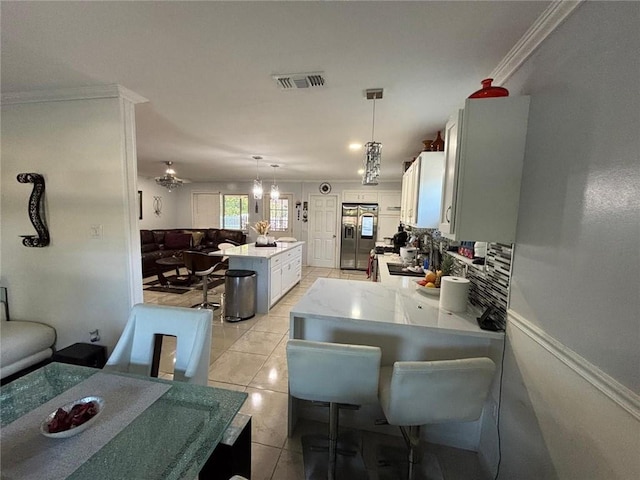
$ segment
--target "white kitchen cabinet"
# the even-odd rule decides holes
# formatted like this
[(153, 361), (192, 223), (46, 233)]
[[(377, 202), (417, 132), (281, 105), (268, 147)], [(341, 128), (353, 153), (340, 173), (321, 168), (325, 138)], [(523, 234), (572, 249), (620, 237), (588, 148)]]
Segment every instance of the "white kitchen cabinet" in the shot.
[(282, 259), (280, 254), (270, 260), (270, 299), (269, 306), (273, 305), (282, 295)]
[(271, 258), (270, 263), (270, 307), (291, 289), (301, 278), (301, 260), (302, 246), (297, 246)]
[(401, 217), (404, 224), (419, 228), (437, 228), (439, 224), (444, 167), (444, 152), (422, 152), (419, 157), (415, 160), (403, 176), (403, 183)]
[(400, 222), (401, 204), (401, 191), (379, 191), (378, 194), (379, 203), (377, 229), (377, 241), (382, 242), (385, 237), (392, 237), (397, 232), (397, 228)]
[(526, 138), (529, 103), (529, 96), (466, 99), (464, 107), (450, 118), (445, 129), (445, 165), (439, 229), (444, 236), (453, 240), (470, 240), (507, 243), (513, 243), (515, 239), (521, 180)]
[(343, 191), (343, 203), (378, 203), (378, 191)]
[(379, 215), (386, 215), (399, 216), (400, 212), (401, 198), (401, 192), (397, 191), (379, 191), (378, 193)]

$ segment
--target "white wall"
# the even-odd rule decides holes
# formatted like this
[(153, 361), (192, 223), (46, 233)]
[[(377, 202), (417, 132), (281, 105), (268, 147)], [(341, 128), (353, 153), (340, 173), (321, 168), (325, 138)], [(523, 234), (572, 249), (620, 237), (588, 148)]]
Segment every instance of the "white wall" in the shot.
[[(178, 221), (179, 191), (173, 191), (169, 192), (165, 187), (158, 186), (155, 182), (154, 178), (147, 178), (138, 176), (137, 190), (142, 191), (142, 203), (143, 217), (138, 223), (140, 229), (162, 229), (187, 227)], [(155, 195), (161, 197), (162, 206), (160, 215), (155, 215), (153, 203)]]
[(585, 2), (553, 33), (505, 86), (514, 94), (531, 95), (531, 103), (510, 300), (511, 313), (505, 368), (501, 427), (503, 454), (500, 479), (640, 479), (640, 307), (640, 259), (640, 100), (638, 86), (640, 79), (640, 4), (633, 2)]
[[(9, 289), (12, 318), (46, 322), (57, 329), (57, 348), (63, 348), (76, 342), (88, 342), (90, 330), (100, 329), (103, 344), (113, 347), (126, 321), (131, 307), (127, 229), (128, 218), (123, 191), (125, 183), (124, 138), (120, 98), (66, 101), (2, 106), (2, 186), (0, 255), (1, 263), (0, 279)], [(27, 215), (27, 202), (32, 189), (31, 184), (19, 184), (15, 176), (23, 171), (43, 174), (46, 182), (45, 204), (46, 216), (52, 243), (45, 248), (27, 248), (22, 245), (20, 236), (35, 233)], [(96, 240), (89, 237), (90, 225), (102, 225), (104, 238)]]

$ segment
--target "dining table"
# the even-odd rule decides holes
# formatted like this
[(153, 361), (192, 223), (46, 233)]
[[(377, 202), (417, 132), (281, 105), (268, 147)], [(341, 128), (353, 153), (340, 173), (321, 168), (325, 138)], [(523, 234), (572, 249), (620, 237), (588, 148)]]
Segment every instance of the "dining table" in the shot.
[[(214, 455), (214, 450), (225, 437), (246, 398), (247, 393), (156, 378), (120, 373), (61, 363), (50, 363), (0, 388), (0, 421), (1, 453), (0, 476), (1, 480), (26, 479), (50, 480), (121, 479), (195, 479)], [(102, 410), (85, 430), (65, 438), (50, 438), (41, 433), (41, 424), (57, 408), (88, 396), (98, 396), (105, 402)]]

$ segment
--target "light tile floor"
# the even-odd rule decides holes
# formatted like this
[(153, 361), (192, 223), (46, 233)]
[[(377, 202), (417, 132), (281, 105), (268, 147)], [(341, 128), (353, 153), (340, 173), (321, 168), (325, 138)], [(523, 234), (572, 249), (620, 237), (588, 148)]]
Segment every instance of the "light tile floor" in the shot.
[[(250, 319), (235, 323), (224, 322), (218, 309), (214, 313), (214, 318), (209, 385), (247, 392), (249, 396), (240, 412), (252, 415), (252, 480), (304, 480), (301, 437), (309, 433), (326, 433), (327, 425), (314, 422), (300, 422), (293, 438), (287, 438), (287, 369), (285, 349), (289, 330), (289, 311), (318, 277), (327, 277), (366, 281), (366, 274), (362, 272), (312, 267), (303, 267), (301, 282), (295, 287), (266, 314), (260, 314)], [(436, 445), (428, 445), (429, 450), (437, 455), (445, 479), (480, 480), (486, 478), (482, 473), (475, 453)], [(404, 448), (401, 437), (365, 433), (363, 440), (363, 455), (372, 480), (400, 478), (397, 473), (377, 469), (376, 450), (380, 444)], [(144, 303), (189, 307), (202, 301), (202, 290), (196, 289), (182, 295), (144, 290)], [(163, 347), (160, 366), (161, 377), (171, 378), (176, 344), (166, 337)], [(225, 288), (221, 285), (209, 291), (209, 301), (219, 301), (220, 292)], [(147, 278), (145, 283), (155, 279)]]

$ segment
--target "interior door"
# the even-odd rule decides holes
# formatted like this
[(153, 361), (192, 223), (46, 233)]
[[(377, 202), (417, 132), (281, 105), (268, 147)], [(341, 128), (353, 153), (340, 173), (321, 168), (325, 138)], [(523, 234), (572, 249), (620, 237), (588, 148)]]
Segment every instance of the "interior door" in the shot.
[(308, 235), (309, 241), (308, 264), (311, 266), (335, 268), (336, 264), (337, 237), (338, 219), (338, 200), (336, 195), (310, 195), (309, 202), (309, 226)]

